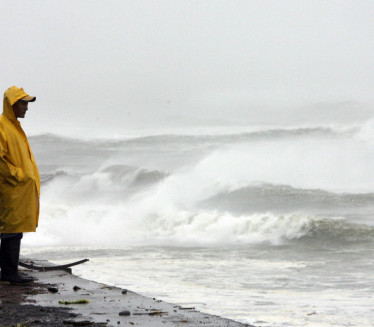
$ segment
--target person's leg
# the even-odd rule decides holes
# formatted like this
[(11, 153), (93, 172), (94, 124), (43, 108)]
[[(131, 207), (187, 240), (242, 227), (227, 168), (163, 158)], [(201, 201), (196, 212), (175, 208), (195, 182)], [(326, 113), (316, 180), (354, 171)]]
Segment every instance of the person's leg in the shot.
[(34, 281), (34, 279), (29, 277), (25, 277), (18, 272), (18, 267), (20, 250), (21, 240), (24, 234), (20, 233), (1, 233), (1, 253), (0, 257), (1, 273), (1, 281), (6, 281), (17, 284), (26, 284)]
[(23, 233), (2, 233), (1, 235), (0, 233), (1, 240), (6, 239), (13, 238), (22, 239), (23, 237)]

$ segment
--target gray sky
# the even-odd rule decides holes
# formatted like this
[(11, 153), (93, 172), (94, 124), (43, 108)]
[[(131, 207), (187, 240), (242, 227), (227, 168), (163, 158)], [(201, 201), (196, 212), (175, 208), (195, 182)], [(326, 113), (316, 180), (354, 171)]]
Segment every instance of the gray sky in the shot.
[(12, 85), (22, 86), (30, 93), (37, 96), (37, 103), (33, 104), (24, 123), (32, 133), (46, 131), (69, 132), (75, 129), (100, 130), (100, 135), (114, 131), (125, 134), (127, 130), (152, 127), (168, 127), (208, 125), (231, 125), (314, 123), (368, 118), (373, 113), (374, 95), (374, 0), (335, 1), (277, 0), (206, 0), (202, 1), (172, 0), (149, 1), (135, 0), (100, 1), (88, 0), (61, 1), (31, 0), (18, 1), (2, 0), (0, 6), (1, 75), (0, 82), (2, 90)]

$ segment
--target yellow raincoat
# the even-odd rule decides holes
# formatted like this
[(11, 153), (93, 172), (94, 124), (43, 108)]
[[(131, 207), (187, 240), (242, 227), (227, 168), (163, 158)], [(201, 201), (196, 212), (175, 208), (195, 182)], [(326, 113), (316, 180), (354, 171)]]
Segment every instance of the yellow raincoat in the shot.
[(22, 88), (18, 88), (13, 86), (4, 92), (3, 113), (0, 117), (0, 233), (10, 233), (35, 232), (38, 225), (39, 212), (40, 178), (37, 166), (26, 136), (12, 109), (12, 105), (22, 98), (29, 95)]

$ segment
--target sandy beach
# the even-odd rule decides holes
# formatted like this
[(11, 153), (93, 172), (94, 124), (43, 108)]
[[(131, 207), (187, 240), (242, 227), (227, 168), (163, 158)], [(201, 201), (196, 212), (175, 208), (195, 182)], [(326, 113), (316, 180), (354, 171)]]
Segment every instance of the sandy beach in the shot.
[[(149, 298), (125, 289), (114, 287), (80, 278), (66, 271), (58, 270), (41, 272), (27, 270), (27, 273), (37, 279), (35, 283), (23, 286), (15, 286), (7, 284), (0, 284), (0, 326), (47, 326), (51, 327), (58, 326), (117, 326), (122, 325), (151, 327), (166, 326), (184, 326), (188, 327), (197, 326), (228, 327), (251, 326), (230, 320), (196, 311), (194, 307), (186, 307), (164, 302), (155, 298)], [(88, 303), (76, 304), (63, 304), (62, 302), (69, 301), (73, 302), (83, 300)], [(48, 262), (36, 261), (36, 265), (48, 265)]]

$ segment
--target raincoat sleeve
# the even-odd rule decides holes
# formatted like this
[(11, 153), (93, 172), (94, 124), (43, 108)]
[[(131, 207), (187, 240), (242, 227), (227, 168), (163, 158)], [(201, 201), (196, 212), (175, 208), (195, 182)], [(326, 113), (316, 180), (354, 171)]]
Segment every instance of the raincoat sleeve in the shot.
[(23, 180), (24, 180), (25, 175), (22, 169), (13, 165), (9, 160), (7, 156), (8, 152), (8, 148), (7, 143), (6, 136), (2, 128), (0, 126), (0, 177), (7, 182), (15, 186), (16, 185)]

